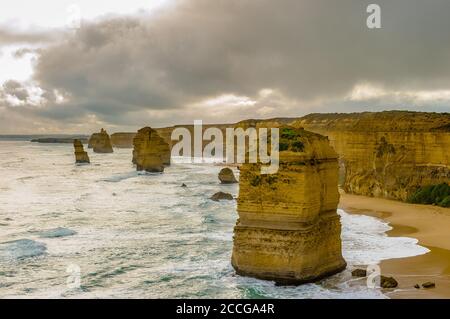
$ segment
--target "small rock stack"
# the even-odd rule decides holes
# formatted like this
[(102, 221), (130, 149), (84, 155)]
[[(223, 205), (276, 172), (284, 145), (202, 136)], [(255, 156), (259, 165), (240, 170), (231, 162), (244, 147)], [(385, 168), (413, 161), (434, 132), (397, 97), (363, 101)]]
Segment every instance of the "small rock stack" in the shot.
[(159, 172), (163, 172), (165, 166), (170, 165), (170, 146), (159, 136), (155, 130), (149, 127), (145, 127), (138, 131), (133, 141), (134, 148), (133, 151), (133, 162), (136, 166), (138, 171)]
[(90, 160), (88, 155), (87, 152), (84, 151), (83, 145), (80, 140), (76, 139), (75, 138), (73, 142), (74, 146), (75, 152), (74, 151), (76, 162), (77, 163), (90, 163)]
[(347, 266), (342, 256), (341, 239), (341, 222), (336, 208), (339, 200), (338, 185), (338, 162), (336, 152), (330, 147), (328, 139), (321, 135), (290, 127), (280, 127), (280, 154), (279, 171), (275, 174), (261, 175), (261, 164), (242, 164), (240, 171), (240, 186), (237, 211), (238, 209), (239, 218), (234, 229), (234, 238), (232, 258), (232, 264), (238, 274), (274, 281), (280, 284), (300, 284), (317, 280), (341, 271)]
[(233, 171), (229, 168), (223, 168), (219, 173), (218, 177), (221, 183), (224, 184), (231, 184), (236, 183), (238, 182), (235, 177)]
[(113, 148), (108, 133), (102, 128), (100, 132), (99, 133), (95, 133), (90, 137), (88, 147), (94, 149), (92, 150), (96, 153), (113, 153)]

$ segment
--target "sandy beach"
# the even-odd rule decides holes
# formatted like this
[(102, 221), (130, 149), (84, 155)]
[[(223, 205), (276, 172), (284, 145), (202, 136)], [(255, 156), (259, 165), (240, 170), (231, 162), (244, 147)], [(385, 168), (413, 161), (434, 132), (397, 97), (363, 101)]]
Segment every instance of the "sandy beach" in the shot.
[[(345, 194), (341, 194), (340, 207), (349, 213), (369, 215), (386, 220), (393, 229), (387, 233), (391, 237), (409, 237), (416, 238), (422, 246), (427, 248), (431, 251), (424, 255), (407, 258), (392, 259), (381, 262), (382, 275), (395, 277), (399, 283), (399, 287), (393, 291), (385, 291), (390, 298), (450, 298), (450, 209), (433, 206), (409, 204), (391, 200)], [(421, 284), (430, 281), (436, 283), (436, 288), (430, 289), (417, 289), (413, 287), (417, 284)]]

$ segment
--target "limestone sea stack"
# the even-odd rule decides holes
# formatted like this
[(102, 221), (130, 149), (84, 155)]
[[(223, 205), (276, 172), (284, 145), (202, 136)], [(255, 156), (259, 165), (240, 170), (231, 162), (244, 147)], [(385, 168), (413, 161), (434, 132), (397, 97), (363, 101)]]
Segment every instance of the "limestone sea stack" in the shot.
[(164, 166), (170, 165), (170, 146), (159, 136), (155, 130), (149, 127), (145, 127), (138, 131), (133, 141), (134, 148), (133, 151), (133, 162), (136, 166), (138, 171), (144, 170), (150, 172), (164, 172)]
[(219, 173), (218, 177), (221, 183), (224, 184), (230, 184), (237, 183), (237, 181), (232, 170), (229, 168), (223, 168)]
[(73, 141), (75, 152), (74, 151), (76, 162), (77, 163), (90, 163), (90, 160), (88, 155), (87, 152), (84, 151), (83, 145), (81, 141), (77, 139), (74, 139)]
[(260, 174), (261, 164), (242, 164), (240, 171), (240, 186), (237, 210), (240, 216), (234, 229), (234, 238), (232, 258), (232, 265), (238, 274), (274, 281), (280, 284), (295, 285), (315, 281), (341, 271), (347, 266), (342, 256), (340, 218), (336, 211), (339, 199), (338, 186), (338, 157), (326, 137), (300, 129), (282, 126), (280, 130), (280, 166), (277, 174), (265, 175)]
[(101, 132), (92, 134), (92, 135), (89, 140), (88, 147), (94, 149), (92, 150), (96, 153), (113, 153), (113, 150), (109, 135), (102, 127)]

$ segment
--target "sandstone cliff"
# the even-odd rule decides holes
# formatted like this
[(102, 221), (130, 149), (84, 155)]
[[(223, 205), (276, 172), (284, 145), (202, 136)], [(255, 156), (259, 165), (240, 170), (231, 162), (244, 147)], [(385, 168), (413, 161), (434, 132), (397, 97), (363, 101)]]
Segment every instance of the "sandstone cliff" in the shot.
[(113, 149), (111, 143), (110, 138), (107, 132), (102, 128), (100, 132), (101, 133), (95, 133), (90, 137), (88, 145), (89, 148), (93, 148), (94, 153), (113, 153)]
[(421, 186), (436, 185), (445, 182), (450, 183), (450, 113), (426, 113), (395, 111), (390, 112), (339, 114), (311, 114), (293, 122), (294, 126), (299, 127), (328, 136), (332, 145), (340, 156), (340, 162), (342, 177), (341, 184), (346, 192), (363, 195), (396, 199), (405, 201), (411, 194)]
[(133, 143), (134, 147), (133, 152), (133, 162), (136, 166), (138, 171), (144, 170), (150, 172), (164, 172), (164, 165), (170, 165), (170, 149), (168, 144), (159, 136), (155, 130), (149, 127), (146, 127), (139, 130), (134, 138)]
[(238, 210), (239, 218), (234, 230), (234, 241), (232, 259), (232, 264), (238, 274), (270, 280), (283, 284), (299, 284), (316, 280), (343, 270), (346, 266), (341, 251), (341, 225), (336, 210), (339, 199), (338, 186), (338, 167), (337, 154), (330, 146), (326, 137), (299, 129), (284, 127), (280, 128), (280, 144), (284, 147), (280, 154), (280, 167), (277, 174), (269, 175), (260, 175), (260, 164), (242, 164), (240, 171)]
[(90, 160), (88, 155), (87, 152), (84, 151), (83, 145), (81, 141), (77, 139), (75, 139), (73, 140), (75, 159), (76, 163), (90, 163)]
[(137, 133), (113, 133), (110, 138), (111, 138), (111, 143), (113, 147), (118, 148), (133, 148), (133, 141), (136, 134)]

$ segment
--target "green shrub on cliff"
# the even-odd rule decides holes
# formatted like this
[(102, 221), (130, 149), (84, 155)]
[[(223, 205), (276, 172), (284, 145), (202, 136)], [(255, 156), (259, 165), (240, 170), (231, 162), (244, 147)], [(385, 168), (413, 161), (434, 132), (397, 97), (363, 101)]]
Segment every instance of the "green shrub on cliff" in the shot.
[(450, 207), (450, 186), (446, 183), (441, 183), (443, 184), (425, 186), (420, 188), (415, 192), (408, 198), (408, 202), (412, 203), (423, 204), (433, 204), (444, 207)]
[(442, 202), (441, 200), (440, 206), (445, 207), (450, 207), (450, 196), (447, 196)]

